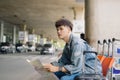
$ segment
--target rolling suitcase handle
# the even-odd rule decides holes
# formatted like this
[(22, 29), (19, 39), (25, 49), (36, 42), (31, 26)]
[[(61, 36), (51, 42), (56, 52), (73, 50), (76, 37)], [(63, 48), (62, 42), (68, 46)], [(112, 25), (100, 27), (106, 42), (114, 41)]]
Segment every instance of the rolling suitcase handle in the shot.
[[(105, 52), (104, 47), (105, 49), (104, 45), (106, 42), (106, 40), (104, 39), (102, 44), (99, 39), (98, 42), (97, 51), (98, 55), (97, 56), (100, 61), (101, 64), (105, 58), (104, 54)], [(102, 45), (102, 51), (99, 50), (99, 45)]]
[(104, 55), (104, 45), (106, 42), (106, 40), (104, 39), (102, 44), (99, 39), (97, 43), (98, 44), (97, 47), (97, 51), (99, 54), (99, 45), (103, 45), (103, 49), (102, 47), (103, 52), (102, 55)]
[(99, 49), (99, 45), (104, 45), (99, 41), (101, 40), (98, 40), (97, 45), (97, 52), (100, 53)]
[(95, 53), (97, 56), (98, 53), (94, 51), (84, 51), (83, 54), (84, 55), (87, 53)]

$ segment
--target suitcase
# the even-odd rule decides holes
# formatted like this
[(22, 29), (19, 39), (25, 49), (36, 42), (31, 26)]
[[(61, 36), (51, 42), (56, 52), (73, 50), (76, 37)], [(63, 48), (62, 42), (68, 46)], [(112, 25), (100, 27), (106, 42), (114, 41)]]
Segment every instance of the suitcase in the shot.
[[(91, 73), (87, 74), (84, 72), (85, 64), (84, 65), (85, 61), (85, 54), (91, 53), (89, 54), (93, 53), (97, 55), (97, 52), (93, 51), (84, 51), (83, 54), (83, 62), (82, 71), (82, 75), (81, 73), (78, 77), (77, 75), (74, 80), (105, 80), (107, 79), (100, 74), (98, 74), (96, 69), (98, 68), (96, 66), (94, 67), (95, 69), (94, 68), (95, 72), (96, 73), (89, 74)], [(95, 66), (97, 64), (96, 61), (97, 63), (97, 58), (95, 58), (95, 64), (94, 62)]]
[[(112, 52), (112, 56), (116, 58), (115, 59), (114, 65), (120, 64), (119, 63), (119, 58), (116, 57), (120, 57), (118, 55), (120, 53), (119, 50), (120, 52), (119, 47), (120, 43), (120, 39), (112, 38)], [(118, 67), (117, 69), (115, 65), (114, 67), (113, 65), (112, 69), (111, 73), (112, 72), (111, 76), (113, 80), (120, 80), (120, 69)], [(113, 55), (115, 53), (117, 55)]]

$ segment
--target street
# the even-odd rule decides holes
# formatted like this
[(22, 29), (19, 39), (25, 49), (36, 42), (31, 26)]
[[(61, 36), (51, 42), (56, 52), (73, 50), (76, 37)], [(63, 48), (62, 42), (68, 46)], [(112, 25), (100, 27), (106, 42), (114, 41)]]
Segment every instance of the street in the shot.
[[(53, 78), (54, 75), (50, 73), (43, 71), (45, 72), (41, 71), (40, 73), (37, 72), (31, 64), (26, 61), (26, 59), (30, 59), (35, 58), (41, 59), (40, 60), (42, 64), (52, 62), (50, 61), (54, 61), (58, 59), (56, 55), (39, 55), (32, 53), (34, 54), (24, 53), (20, 54), (16, 53), (18, 54), (1, 54), (0, 57), (0, 80), (56, 80), (54, 79)], [(44, 75), (48, 74), (47, 75), (47, 76)]]

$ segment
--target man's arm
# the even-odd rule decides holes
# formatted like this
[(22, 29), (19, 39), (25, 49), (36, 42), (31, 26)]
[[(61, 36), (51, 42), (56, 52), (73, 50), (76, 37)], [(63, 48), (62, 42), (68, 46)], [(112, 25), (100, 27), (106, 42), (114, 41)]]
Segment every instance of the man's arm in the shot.
[(56, 66), (51, 65), (53, 64), (45, 64), (43, 65), (44, 69), (45, 69), (50, 72), (55, 72), (59, 70), (60, 69)]
[(67, 72), (67, 70), (63, 67), (55, 66), (51, 64), (45, 64), (43, 67), (48, 71), (53, 72), (62, 71), (63, 72)]
[(80, 72), (82, 68), (82, 62), (83, 56), (83, 52), (85, 49), (86, 48), (84, 43), (80, 42), (82, 43), (76, 43), (72, 44), (72, 48), (71, 46), (72, 51), (71, 62), (71, 64), (68, 64), (63, 67), (68, 71), (68, 72), (72, 74), (73, 73)]

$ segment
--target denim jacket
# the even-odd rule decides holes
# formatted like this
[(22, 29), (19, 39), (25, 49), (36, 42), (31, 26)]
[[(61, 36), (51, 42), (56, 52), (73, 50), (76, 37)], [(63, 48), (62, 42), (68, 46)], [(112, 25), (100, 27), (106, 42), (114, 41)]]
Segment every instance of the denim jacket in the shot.
[[(71, 33), (69, 40), (68, 44), (67, 42), (64, 48), (63, 53), (61, 57), (58, 61), (59, 66), (63, 66), (68, 72), (69, 73), (71, 74), (79, 72), (80, 73), (82, 73), (83, 61), (83, 52), (87, 50), (89, 50), (90, 52), (91, 48), (87, 43), (88, 42), (86, 42), (78, 37), (74, 36), (75, 35)], [(88, 73), (94, 73), (94, 66), (96, 65), (97, 67), (97, 72), (101, 74), (102, 72), (101, 65), (99, 61), (100, 60), (97, 60), (97, 64), (95, 64), (94, 63), (96, 56), (97, 55), (90, 53), (92, 54), (87, 54), (85, 57), (85, 72)]]

